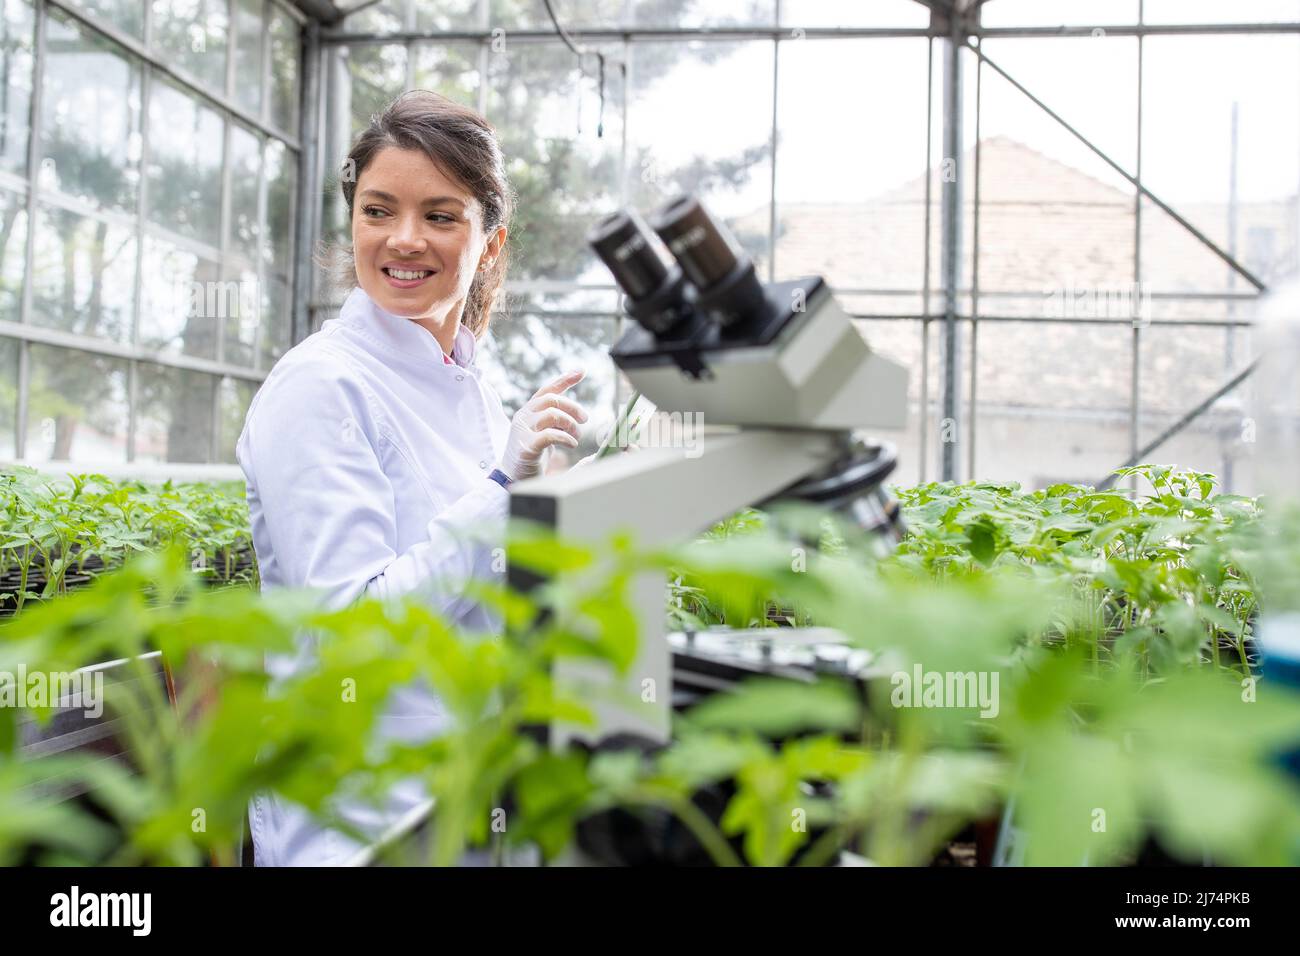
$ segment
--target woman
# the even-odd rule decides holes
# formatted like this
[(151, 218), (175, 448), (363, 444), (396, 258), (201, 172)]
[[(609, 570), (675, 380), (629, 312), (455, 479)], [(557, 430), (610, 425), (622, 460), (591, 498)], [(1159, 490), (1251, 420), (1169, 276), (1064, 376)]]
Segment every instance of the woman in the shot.
[[(436, 94), (416, 90), (399, 97), (360, 134), (345, 163), (342, 189), (351, 220), (355, 286), (337, 316), (282, 357), (252, 401), (236, 455), (245, 474), (254, 543), (264, 587), (319, 588), (330, 607), (343, 607), (363, 596), (421, 595), (465, 631), (493, 631), (495, 621), (462, 593), (465, 580), (494, 577), (492, 547), (502, 543), (511, 482), (539, 474), (551, 445), (575, 447), (587, 412), (564, 392), (583, 378), (581, 369), (544, 384), (511, 419), (475, 363), (478, 341), (488, 329), (491, 305), (504, 280), (512, 200), (495, 131), (480, 115)], [(340, 863), (360, 847), (353, 839), (316, 823), (305, 811), (271, 793), (253, 799), (249, 818), (258, 866)], [(427, 687), (409, 687), (394, 695), (378, 730), (385, 739), (424, 739), (437, 733), (442, 723), (438, 699)], [(382, 813), (360, 807), (340, 808), (340, 813), (373, 837), (424, 798), (418, 783), (395, 789)], [(307, 648), (296, 659), (267, 661), (274, 675), (307, 665)]]

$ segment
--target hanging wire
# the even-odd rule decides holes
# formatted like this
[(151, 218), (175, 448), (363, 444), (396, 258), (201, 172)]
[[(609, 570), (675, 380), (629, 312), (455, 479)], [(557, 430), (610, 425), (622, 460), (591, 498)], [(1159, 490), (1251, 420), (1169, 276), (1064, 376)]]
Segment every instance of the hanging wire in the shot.
[[(576, 45), (572, 38), (560, 23), (554, 11), (551, 0), (542, 0), (548, 15), (559, 37), (577, 58), (579, 71), (585, 78), (587, 74), (583, 66), (583, 55), (593, 54), (597, 59), (598, 67), (599, 109), (598, 114), (597, 137), (603, 137), (603, 118), (605, 105), (606, 57), (601, 51), (582, 48)], [(626, 76), (626, 66), (620, 62), (619, 65)], [(579, 114), (578, 131), (581, 134), (581, 122)]]

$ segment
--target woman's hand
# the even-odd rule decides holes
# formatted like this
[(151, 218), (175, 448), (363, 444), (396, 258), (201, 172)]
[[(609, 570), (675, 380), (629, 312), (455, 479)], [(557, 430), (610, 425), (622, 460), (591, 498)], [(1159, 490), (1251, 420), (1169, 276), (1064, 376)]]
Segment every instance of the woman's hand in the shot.
[(510, 431), (499, 469), (513, 480), (521, 480), (540, 474), (544, 453), (551, 445), (558, 444), (576, 447), (579, 443), (579, 423), (588, 421), (588, 415), (579, 403), (562, 393), (584, 377), (586, 370), (576, 370), (565, 374), (539, 389), (513, 416)]

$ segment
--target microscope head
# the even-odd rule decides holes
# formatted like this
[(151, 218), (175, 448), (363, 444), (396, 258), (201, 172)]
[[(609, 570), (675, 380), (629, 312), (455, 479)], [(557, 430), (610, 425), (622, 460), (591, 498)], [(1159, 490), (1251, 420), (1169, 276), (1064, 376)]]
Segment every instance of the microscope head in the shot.
[(759, 279), (753, 263), (726, 226), (714, 218), (697, 198), (681, 195), (653, 212), (648, 224), (633, 210), (621, 210), (599, 221), (588, 234), (588, 242), (611, 271), (625, 297), (625, 312), (636, 321), (611, 350), (611, 357), (636, 388), (662, 411), (697, 412), (715, 424), (843, 430), (864, 427), (903, 428), (906, 415), (906, 369), (870, 350), (863, 335), (838, 306), (824, 281), (818, 276), (764, 285)]

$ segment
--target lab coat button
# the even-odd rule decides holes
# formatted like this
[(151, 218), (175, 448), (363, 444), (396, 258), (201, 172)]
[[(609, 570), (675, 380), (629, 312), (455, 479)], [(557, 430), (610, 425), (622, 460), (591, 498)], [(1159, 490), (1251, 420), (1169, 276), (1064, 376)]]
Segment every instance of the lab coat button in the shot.
[(480, 461), (479, 463), (479, 467), (481, 468), (485, 468), (488, 466), (487, 465), (486, 461)]
[(455, 377), (457, 381), (463, 381), (465, 376), (463, 374), (459, 374)]

